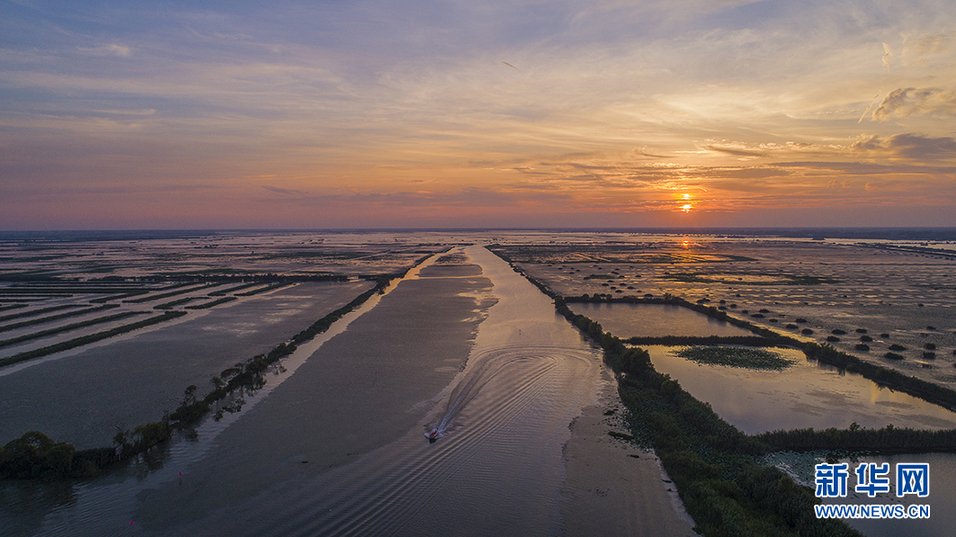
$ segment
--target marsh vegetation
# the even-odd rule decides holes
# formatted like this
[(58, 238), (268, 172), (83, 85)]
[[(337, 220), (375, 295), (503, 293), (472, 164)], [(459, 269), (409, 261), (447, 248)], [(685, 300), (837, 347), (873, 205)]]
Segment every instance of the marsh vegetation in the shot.
[(788, 359), (777, 353), (762, 349), (739, 347), (694, 346), (685, 348), (676, 352), (677, 355), (696, 363), (727, 366), (747, 369), (781, 371), (787, 369), (793, 365), (793, 361)]

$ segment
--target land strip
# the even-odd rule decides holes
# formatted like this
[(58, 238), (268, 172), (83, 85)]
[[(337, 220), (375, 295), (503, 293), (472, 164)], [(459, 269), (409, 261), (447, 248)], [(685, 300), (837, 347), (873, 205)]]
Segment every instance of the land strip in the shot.
[(43, 324), (61, 319), (114, 308), (118, 307), (118, 305), (107, 305), (99, 307), (92, 307), (73, 311), (61, 314), (11, 324), (0, 327), (0, 332), (7, 331), (38, 324)]
[[(134, 330), (170, 320), (186, 315), (186, 312), (178, 311), (172, 311), (140, 321), (111, 329), (106, 331), (88, 335), (38, 349), (21, 353), (5, 358), (0, 359), (0, 367), (17, 363), (89, 344)], [(125, 316), (129, 314), (138, 314), (142, 312), (128, 312), (120, 315)]]
[[(136, 315), (144, 314), (142, 312), (128, 311), (75, 323), (51, 329), (43, 330), (4, 340), (0, 340), (0, 348), (18, 344), (24, 342), (81, 328), (113, 321)], [(0, 365), (4, 365), (1, 360)]]
[(555, 309), (605, 350), (605, 360), (616, 373), (621, 400), (628, 409), (629, 422), (634, 439), (653, 447), (675, 484), (687, 510), (696, 522), (695, 530), (704, 535), (836, 535), (857, 536), (861, 535), (840, 521), (815, 519), (813, 506), (820, 502), (809, 489), (799, 486), (781, 471), (760, 464), (756, 458), (772, 449), (768, 445), (746, 435), (719, 417), (710, 407), (691, 396), (675, 381), (655, 370), (646, 351), (628, 346), (591, 319), (573, 312), (564, 299), (533, 278), (528, 278), (555, 300)]
[(65, 309), (81, 307), (81, 305), (71, 304), (55, 306), (33, 310), (7, 315), (0, 317), (0, 322), (21, 318), (28, 317)]

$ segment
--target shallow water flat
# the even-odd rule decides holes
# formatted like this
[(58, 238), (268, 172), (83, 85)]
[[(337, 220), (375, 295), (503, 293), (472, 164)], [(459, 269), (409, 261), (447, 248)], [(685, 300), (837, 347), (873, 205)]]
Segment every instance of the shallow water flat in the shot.
[(696, 337), (721, 336), (754, 336), (753, 332), (723, 321), (719, 321), (701, 313), (676, 305), (653, 304), (610, 303), (573, 303), (569, 305), (575, 313), (584, 315), (600, 323), (605, 330), (623, 339), (634, 337), (660, 337), (674, 335)]
[[(931, 517), (927, 519), (893, 520), (889, 519), (847, 519), (849, 526), (856, 528), (868, 537), (933, 537), (953, 534), (951, 529), (956, 528), (956, 510), (952, 510), (953, 500), (956, 495), (956, 453), (927, 453), (925, 454), (873, 455), (866, 454), (850, 457), (842, 456), (835, 460), (831, 458), (830, 463), (847, 463), (849, 472), (847, 498), (827, 498), (822, 501), (827, 504), (856, 505), (931, 505)], [(815, 465), (827, 462), (827, 452), (814, 451), (809, 453), (777, 452), (768, 457), (768, 462), (784, 470), (800, 482), (813, 488), (815, 484)], [(898, 463), (929, 463), (930, 495), (924, 498), (908, 495), (900, 498), (895, 495), (896, 476), (893, 471)], [(857, 493), (854, 489), (858, 482), (855, 470), (862, 463), (890, 464), (891, 493), (880, 493), (871, 498), (865, 493)]]
[[(30, 430), (39, 430), (58, 441), (73, 443), (80, 448), (109, 446), (118, 427), (127, 428), (162, 418), (163, 410), (173, 410), (178, 406), (185, 388), (193, 383), (205, 391), (211, 378), (227, 367), (269, 350), (328, 313), (344, 305), (371, 286), (370, 282), (306, 283), (267, 294), (251, 296), (222, 307), (191, 313), (169, 325), (159, 324), (155, 329), (106, 340), (97, 345), (0, 369), (0, 443), (5, 443)], [(145, 315), (119, 322), (134, 322)]]
[(793, 366), (782, 371), (762, 371), (718, 365), (699, 364), (674, 354), (680, 347), (649, 346), (648, 350), (655, 369), (679, 381), (682, 387), (697, 399), (710, 403), (722, 418), (748, 434), (770, 431), (812, 427), (817, 429), (830, 427), (845, 428), (854, 422), (868, 428), (880, 428), (887, 425), (924, 429), (956, 428), (956, 413), (901, 392), (882, 387), (859, 375), (841, 372), (833, 367), (807, 360), (801, 351), (779, 347), (772, 350), (792, 362)]

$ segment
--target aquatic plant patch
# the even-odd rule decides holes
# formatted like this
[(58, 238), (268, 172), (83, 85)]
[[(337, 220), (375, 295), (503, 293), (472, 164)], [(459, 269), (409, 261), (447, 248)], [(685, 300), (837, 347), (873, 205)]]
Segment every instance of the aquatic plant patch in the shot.
[(750, 369), (782, 371), (792, 366), (793, 362), (776, 353), (764, 349), (733, 347), (695, 346), (682, 349), (675, 353), (679, 356), (700, 364), (719, 365)]
[(662, 275), (661, 279), (676, 281), (686, 283), (706, 283), (713, 284), (718, 283), (732, 285), (742, 284), (757, 285), (789, 285), (802, 286), (840, 283), (840, 281), (830, 278), (806, 275), (781, 274), (763, 273), (759, 274), (751, 273), (690, 273), (676, 272)]

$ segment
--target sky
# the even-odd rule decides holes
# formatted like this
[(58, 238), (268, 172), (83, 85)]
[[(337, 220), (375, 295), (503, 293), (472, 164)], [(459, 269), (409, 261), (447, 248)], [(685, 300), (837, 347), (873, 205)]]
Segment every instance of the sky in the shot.
[(956, 226), (956, 8), (951, 1), (740, 1), (730, 0), (570, 1), (272, 1), (268, 2), (0, 0), (0, 230), (78, 229), (584, 227)]

